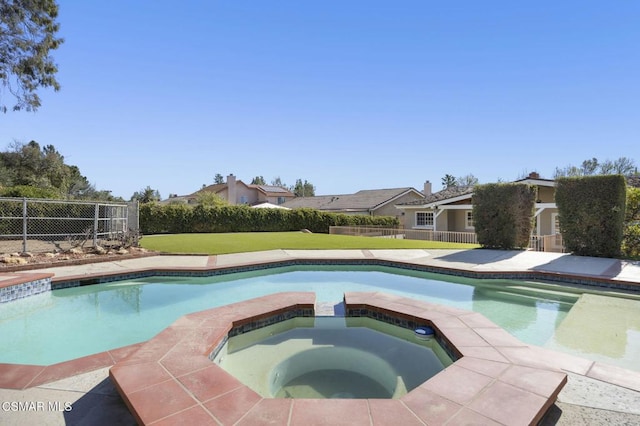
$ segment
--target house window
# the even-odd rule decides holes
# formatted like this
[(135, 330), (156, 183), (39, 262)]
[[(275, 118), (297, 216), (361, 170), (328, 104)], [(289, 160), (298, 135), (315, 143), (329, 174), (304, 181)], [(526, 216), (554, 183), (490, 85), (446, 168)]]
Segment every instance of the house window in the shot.
[(431, 227), (432, 229), (434, 222), (434, 216), (433, 212), (416, 212), (416, 226), (419, 227)]
[(240, 204), (247, 204), (248, 202), (248, 197), (245, 195), (241, 195), (240, 198)]
[(277, 201), (278, 206), (279, 204), (283, 204), (285, 201), (285, 197), (279, 197), (278, 196)]
[(472, 210), (468, 210), (466, 211), (465, 212), (465, 228), (468, 229), (472, 229), (474, 228), (473, 217), (473, 212)]

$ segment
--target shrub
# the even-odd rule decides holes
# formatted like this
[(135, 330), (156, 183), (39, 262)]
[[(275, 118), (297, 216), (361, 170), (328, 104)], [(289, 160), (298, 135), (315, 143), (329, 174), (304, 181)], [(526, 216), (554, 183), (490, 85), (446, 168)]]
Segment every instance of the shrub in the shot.
[(625, 224), (623, 233), (623, 237), (621, 249), (623, 256), (636, 259), (640, 258), (640, 188), (631, 187), (627, 187), (625, 217)]
[(375, 225), (389, 227), (397, 226), (400, 222), (395, 218), (327, 213), (312, 209), (296, 209), (292, 210), (278, 209), (256, 209), (245, 205), (225, 206), (198, 205), (194, 207), (184, 204), (164, 204), (149, 203), (140, 205), (139, 212), (140, 230), (145, 234), (168, 233), (212, 233), (233, 232), (294, 231), (305, 229), (318, 233), (328, 233), (330, 226)]
[(622, 253), (624, 256), (629, 258), (640, 259), (640, 224), (629, 224), (625, 226), (623, 234), (622, 249)]
[(522, 184), (487, 184), (475, 186), (472, 202), (473, 206), (474, 225), (479, 244), (487, 248), (511, 249), (528, 246), (533, 222), (533, 211), (536, 195), (535, 187)]
[(608, 175), (606, 176), (591, 176), (558, 179), (555, 196), (559, 214), (560, 227), (565, 246), (569, 251), (579, 255), (603, 257), (616, 257), (620, 255), (624, 224), (625, 213), (626, 185), (624, 177), (620, 175)]
[(625, 223), (629, 224), (635, 222), (640, 222), (640, 188), (632, 187), (628, 186), (627, 189), (626, 198), (625, 219)]

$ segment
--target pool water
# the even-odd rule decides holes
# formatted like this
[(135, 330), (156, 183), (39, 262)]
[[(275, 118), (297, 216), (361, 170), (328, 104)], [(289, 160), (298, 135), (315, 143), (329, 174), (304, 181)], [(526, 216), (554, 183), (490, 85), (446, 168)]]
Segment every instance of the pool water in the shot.
[(212, 360), (262, 396), (268, 398), (400, 398), (451, 364), (452, 360), (434, 339), (425, 340), (417, 339), (413, 331), (387, 324), (368, 318), (344, 318), (319, 317), (315, 318), (297, 318), (272, 325), (230, 338)]
[(185, 314), (283, 291), (314, 291), (319, 302), (341, 302), (344, 292), (361, 291), (379, 291), (480, 312), (524, 342), (542, 345), (550, 339), (577, 299), (577, 295), (531, 289), (516, 281), (484, 281), (384, 267), (296, 266), (201, 278), (173, 277), (155, 277), (56, 290), (0, 305), (0, 362), (42, 365), (48, 365), (147, 340)]

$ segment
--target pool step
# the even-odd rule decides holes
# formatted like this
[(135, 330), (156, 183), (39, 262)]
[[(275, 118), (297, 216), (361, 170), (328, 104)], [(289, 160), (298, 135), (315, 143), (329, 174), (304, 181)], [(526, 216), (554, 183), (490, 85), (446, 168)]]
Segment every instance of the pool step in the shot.
[(334, 303), (332, 302), (316, 302), (315, 309), (315, 316), (328, 316), (345, 317), (345, 307), (343, 302)]

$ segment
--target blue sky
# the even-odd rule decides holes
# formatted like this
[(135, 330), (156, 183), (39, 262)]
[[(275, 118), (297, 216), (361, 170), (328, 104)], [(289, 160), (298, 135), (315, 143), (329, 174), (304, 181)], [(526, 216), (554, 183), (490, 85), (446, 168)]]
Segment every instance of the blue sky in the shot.
[(277, 176), (290, 185), (300, 178), (315, 184), (317, 194), (352, 193), (356, 190), (412, 186), (420, 190), (427, 179), (439, 190), (442, 176), (474, 174), (483, 183), (515, 179), (526, 172), (537, 171), (544, 177), (551, 177), (556, 166), (578, 165), (586, 158), (613, 159), (626, 155), (640, 164), (640, 1), (563, 1), (336, 1), (129, 1), (89, 2), (61, 0), (59, 20), (65, 43), (53, 54), (59, 67), (60, 92), (42, 91), (43, 105), (36, 113), (10, 112), (0, 116), (0, 144), (4, 150), (13, 140), (53, 145), (97, 187), (127, 199), (136, 191), (149, 185), (165, 198), (171, 193), (188, 194), (213, 181), (214, 174), (233, 174), (247, 183), (260, 174), (269, 182)]

